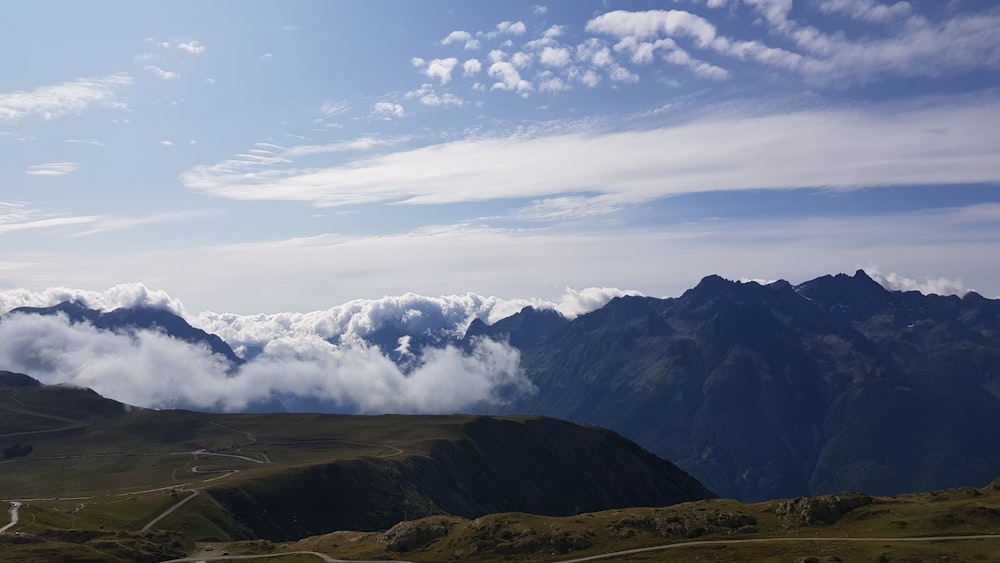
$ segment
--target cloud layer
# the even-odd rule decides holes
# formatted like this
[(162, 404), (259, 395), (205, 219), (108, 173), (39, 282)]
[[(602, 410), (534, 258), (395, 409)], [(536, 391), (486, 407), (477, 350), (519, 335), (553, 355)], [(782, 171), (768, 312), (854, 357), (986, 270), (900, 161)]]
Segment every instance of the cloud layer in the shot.
[(256, 404), (296, 406), (304, 401), (312, 407), (341, 412), (379, 413), (388, 412), (459, 412), (476, 406), (502, 403), (513, 395), (533, 392), (533, 387), (520, 370), (518, 352), (505, 343), (478, 341), (469, 354), (452, 347), (428, 351), (406, 374), (376, 348), (357, 343), (334, 345), (317, 336), (279, 339), (269, 342), (263, 353), (233, 374), (224, 358), (212, 354), (208, 348), (192, 345), (149, 330), (126, 334), (98, 330), (87, 324), (71, 324), (62, 316), (12, 315), (0, 322), (0, 363), (6, 369), (28, 373), (46, 383), (66, 383), (91, 388), (106, 396), (137, 406), (157, 408), (187, 408), (239, 411)]

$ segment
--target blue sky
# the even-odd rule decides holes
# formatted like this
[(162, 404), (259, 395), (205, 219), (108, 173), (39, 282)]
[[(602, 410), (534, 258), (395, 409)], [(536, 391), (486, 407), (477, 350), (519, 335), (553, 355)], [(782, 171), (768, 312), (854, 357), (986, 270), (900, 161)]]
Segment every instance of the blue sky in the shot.
[(602, 2), (578, 0), (558, 2), (22, 2), (7, 7), (0, 31), (0, 290), (66, 287), (95, 290), (136, 281), (182, 300), (189, 311), (314, 311), (353, 299), (417, 293), (556, 299), (568, 288), (615, 287), (660, 296), (677, 295), (706, 275), (800, 282), (822, 274), (868, 267), (901, 287), (943, 291), (970, 288), (995, 298), (1000, 290), (1000, 10), (991, 1), (705, 0)]

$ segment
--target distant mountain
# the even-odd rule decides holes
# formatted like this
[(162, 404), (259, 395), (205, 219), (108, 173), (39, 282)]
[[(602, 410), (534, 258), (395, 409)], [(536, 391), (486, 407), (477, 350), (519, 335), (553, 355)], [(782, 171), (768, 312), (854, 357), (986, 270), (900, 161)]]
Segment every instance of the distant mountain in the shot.
[(25, 307), (15, 309), (4, 315), (23, 314), (52, 315), (63, 314), (67, 316), (71, 323), (89, 323), (100, 330), (121, 331), (129, 331), (139, 329), (160, 331), (174, 338), (193, 344), (205, 345), (215, 354), (223, 356), (235, 367), (244, 361), (237, 356), (229, 345), (219, 337), (192, 326), (181, 317), (167, 310), (144, 307), (135, 307), (121, 308), (106, 312), (90, 309), (77, 302), (63, 302), (53, 306), (41, 308)]
[(554, 310), (538, 309), (528, 306), (517, 313), (490, 325), (477, 318), (471, 322), (466, 332), (464, 339), (467, 343), (478, 336), (507, 341), (512, 345), (523, 351), (533, 348), (543, 343), (548, 336), (565, 326), (569, 321), (558, 312)]
[(510, 406), (511, 412), (536, 413), (612, 428), (686, 470), (717, 493), (747, 501), (854, 490), (880, 495), (987, 483), (1000, 471), (1000, 414), (1000, 302), (971, 293), (961, 298), (886, 290), (860, 270), (853, 275), (826, 276), (795, 286), (783, 281), (766, 285), (733, 282), (711, 275), (677, 298), (620, 297), (555, 329), (540, 341), (534, 334), (545, 327), (511, 317), (490, 327), (470, 326), (470, 333), (502, 334), (513, 343), (522, 343), (522, 365), (539, 390), (534, 396)]

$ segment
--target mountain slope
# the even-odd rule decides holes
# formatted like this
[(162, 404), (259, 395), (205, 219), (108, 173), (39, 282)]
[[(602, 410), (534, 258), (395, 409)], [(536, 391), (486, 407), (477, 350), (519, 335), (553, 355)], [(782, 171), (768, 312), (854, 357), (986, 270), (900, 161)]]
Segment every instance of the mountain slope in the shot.
[[(0, 372), (0, 443), (4, 451), (0, 499), (33, 499), (23, 510), (18, 530), (35, 533), (47, 528), (139, 530), (182, 499), (194, 499), (154, 525), (154, 529), (173, 530), (192, 540), (243, 538), (293, 539), (340, 529), (383, 530), (404, 519), (439, 514), (475, 517), (491, 512), (512, 511), (560, 515), (612, 508), (673, 504), (715, 496), (685, 472), (613, 432), (542, 417), (407, 416), (401, 415), (363, 416), (277, 413), (269, 414), (221, 414), (133, 409), (83, 388), (39, 384), (25, 375)], [(85, 509), (72, 510), (85, 498)]]
[(677, 299), (622, 297), (589, 314), (578, 317), (548, 337), (543, 345), (523, 350), (522, 364), (540, 392), (511, 408), (520, 412), (538, 413), (612, 428), (685, 469), (719, 494), (749, 501), (851, 490), (888, 494), (986, 483), (1000, 472), (1000, 451), (983, 445), (1000, 441), (1000, 303), (972, 294), (962, 298), (887, 291), (861, 271), (852, 276), (829, 276), (794, 286), (783, 281), (765, 285), (732, 282), (711, 275)]

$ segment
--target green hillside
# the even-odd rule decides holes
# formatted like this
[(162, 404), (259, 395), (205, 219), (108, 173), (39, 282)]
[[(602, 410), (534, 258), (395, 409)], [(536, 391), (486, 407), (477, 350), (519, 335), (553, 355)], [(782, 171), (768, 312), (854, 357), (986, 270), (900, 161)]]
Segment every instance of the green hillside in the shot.
[[(403, 520), (439, 514), (473, 518), (494, 512), (519, 511), (557, 516), (616, 507), (670, 504), (714, 496), (690, 476), (610, 431), (539, 417), (407, 416), (364, 416), (301, 414), (222, 414), (134, 409), (80, 388), (40, 385), (11, 375), (0, 377), (0, 444), (8, 454), (0, 463), (0, 499), (18, 505), (18, 521), (1, 536), (7, 542), (41, 541), (23, 548), (51, 549), (53, 542), (72, 543), (75, 551), (113, 541), (124, 545), (147, 544), (143, 552), (177, 556), (197, 543), (253, 539), (288, 540), (345, 529), (383, 530)], [(143, 560), (133, 552), (122, 560)], [(46, 560), (38, 551), (31, 560)]]

